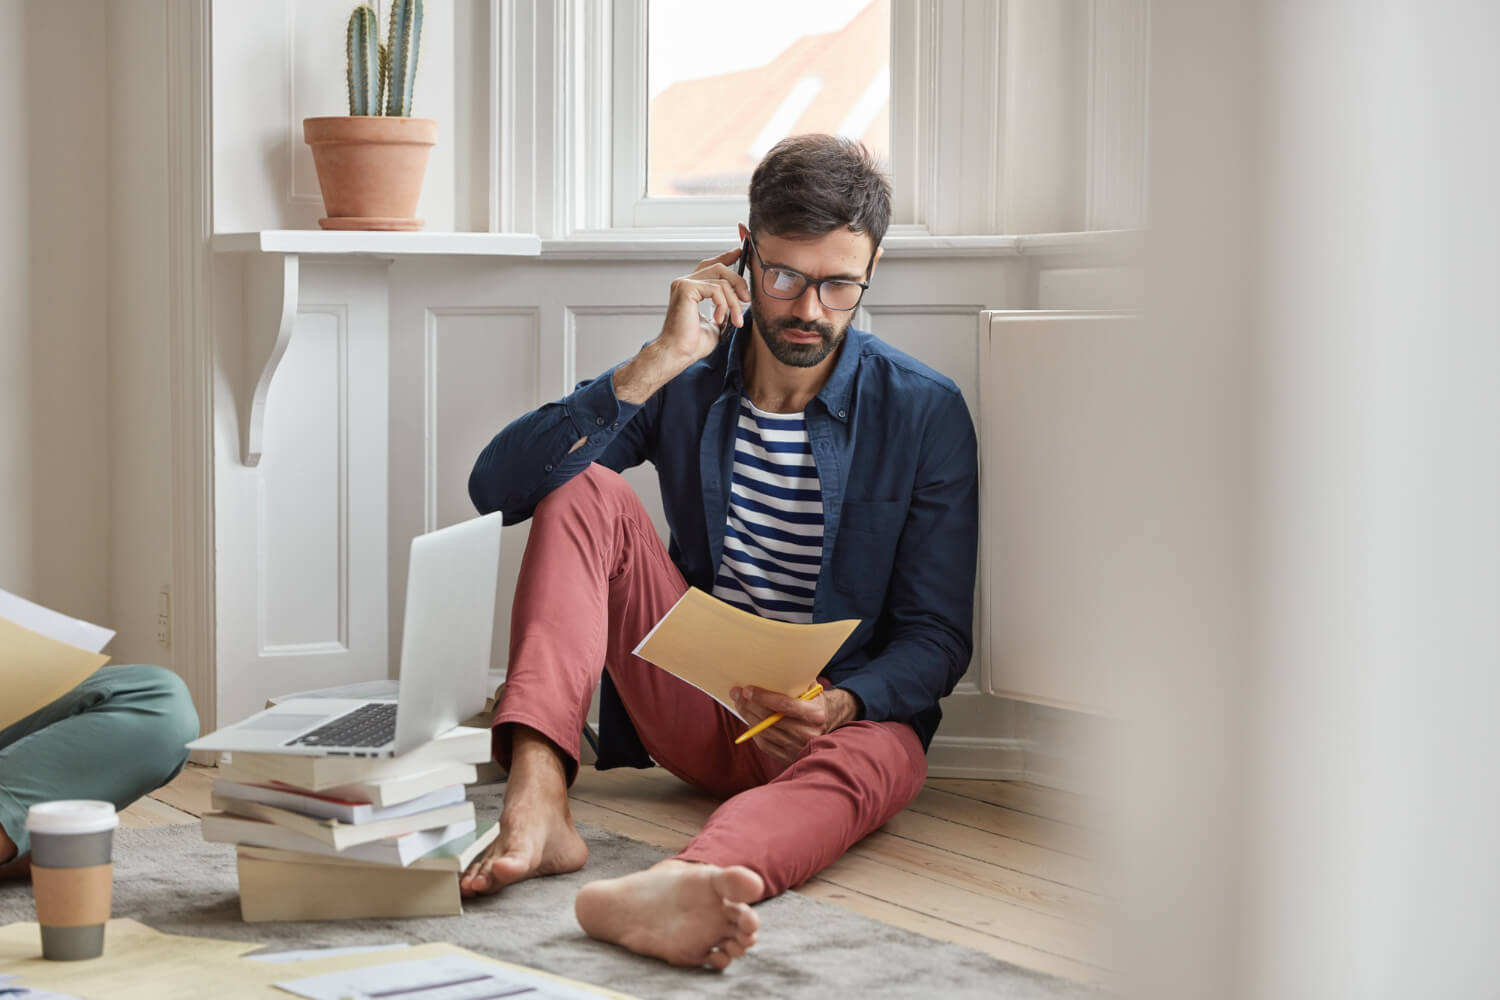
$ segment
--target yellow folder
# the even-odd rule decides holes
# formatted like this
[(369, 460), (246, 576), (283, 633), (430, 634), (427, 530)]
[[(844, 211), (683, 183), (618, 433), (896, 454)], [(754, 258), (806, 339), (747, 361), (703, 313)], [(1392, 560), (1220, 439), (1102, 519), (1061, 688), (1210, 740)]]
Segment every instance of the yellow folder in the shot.
[(743, 721), (728, 694), (733, 687), (751, 685), (797, 697), (805, 692), (859, 623), (857, 619), (811, 624), (779, 622), (742, 611), (696, 588), (690, 588), (635, 649), (634, 653), (702, 690)]
[(76, 686), (109, 660), (109, 655), (93, 652), (40, 634), (0, 616), (0, 690), (6, 693), (0, 704), (0, 731), (55, 700)]

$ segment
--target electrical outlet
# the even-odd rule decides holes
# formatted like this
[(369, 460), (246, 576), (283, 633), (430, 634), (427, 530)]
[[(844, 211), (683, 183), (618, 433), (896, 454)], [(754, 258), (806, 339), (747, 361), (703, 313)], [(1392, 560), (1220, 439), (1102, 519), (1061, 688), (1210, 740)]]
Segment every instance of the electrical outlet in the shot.
[(169, 587), (164, 585), (160, 590), (158, 602), (158, 613), (156, 629), (156, 638), (158, 645), (164, 648), (170, 648), (171, 640), (170, 605)]

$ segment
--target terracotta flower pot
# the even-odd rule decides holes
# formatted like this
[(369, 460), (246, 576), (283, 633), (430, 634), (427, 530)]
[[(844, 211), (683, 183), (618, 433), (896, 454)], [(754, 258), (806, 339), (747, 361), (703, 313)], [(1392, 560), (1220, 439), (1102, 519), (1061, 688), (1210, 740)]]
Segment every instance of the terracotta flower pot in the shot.
[(341, 116), (304, 119), (304, 137), (312, 152), (327, 216), (318, 222), (324, 229), (413, 231), (423, 229), (423, 220), (414, 218), (431, 148), (437, 141), (436, 120), (391, 116)]

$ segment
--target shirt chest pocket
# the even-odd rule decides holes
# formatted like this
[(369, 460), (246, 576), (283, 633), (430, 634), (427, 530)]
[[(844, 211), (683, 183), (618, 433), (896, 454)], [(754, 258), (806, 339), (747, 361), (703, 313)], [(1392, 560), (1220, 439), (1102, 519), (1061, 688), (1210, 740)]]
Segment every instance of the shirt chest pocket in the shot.
[(842, 592), (858, 598), (882, 598), (887, 590), (907, 509), (907, 500), (879, 501), (845, 500), (841, 511), (834, 571), (834, 583)]

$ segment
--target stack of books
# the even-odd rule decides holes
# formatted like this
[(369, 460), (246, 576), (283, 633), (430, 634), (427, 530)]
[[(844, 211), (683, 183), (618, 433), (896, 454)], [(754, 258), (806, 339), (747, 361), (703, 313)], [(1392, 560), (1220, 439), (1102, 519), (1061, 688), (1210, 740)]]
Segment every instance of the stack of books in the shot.
[(449, 915), (461, 914), (458, 877), (496, 836), (497, 825), (477, 826), (473, 803), (466, 801), (466, 786), (477, 779), (476, 764), (489, 761), (490, 731), (462, 725), (408, 753), (393, 758), (323, 757), (235, 752), (213, 785), (213, 809), (202, 821), (204, 840), (236, 844), (242, 916), (246, 922)]

